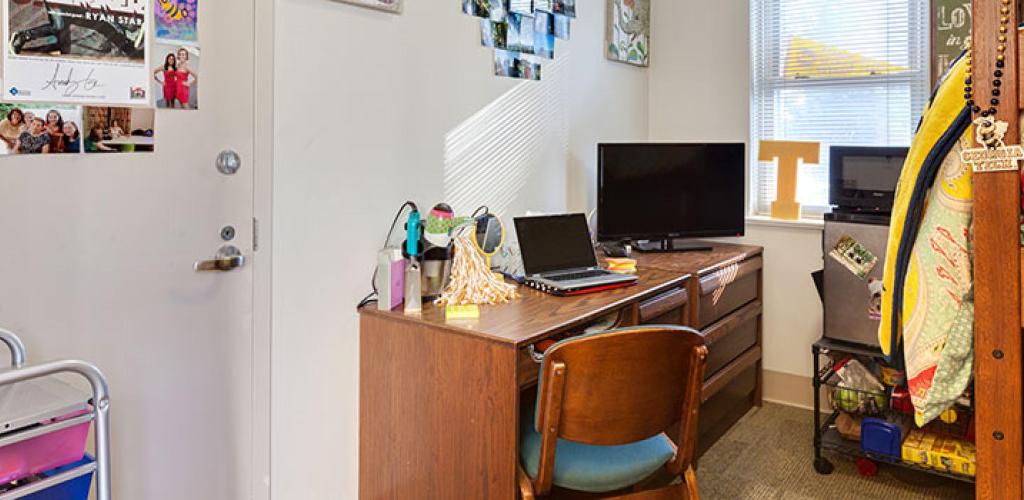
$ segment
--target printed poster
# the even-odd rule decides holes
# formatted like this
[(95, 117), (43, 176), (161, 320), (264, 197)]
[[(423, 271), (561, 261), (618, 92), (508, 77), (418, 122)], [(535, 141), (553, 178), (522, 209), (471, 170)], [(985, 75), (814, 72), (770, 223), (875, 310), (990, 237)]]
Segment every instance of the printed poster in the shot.
[(156, 39), (183, 43), (198, 43), (197, 21), (198, 17), (198, 0), (154, 0), (155, 35)]
[(3, 3), (3, 21), (8, 28), (8, 43), (3, 55), (4, 99), (8, 101), (37, 101), (61, 103), (77, 103), (146, 105), (149, 101), (149, 75), (146, 50), (146, 11), (149, 0), (54, 0), (40, 1), (8, 0)]

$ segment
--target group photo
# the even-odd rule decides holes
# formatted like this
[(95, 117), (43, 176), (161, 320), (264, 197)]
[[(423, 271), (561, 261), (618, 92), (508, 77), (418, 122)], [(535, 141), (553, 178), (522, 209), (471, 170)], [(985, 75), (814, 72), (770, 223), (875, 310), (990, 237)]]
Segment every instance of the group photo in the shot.
[(3, 154), (57, 154), (81, 152), (81, 112), (79, 107), (55, 105), (24, 105), (0, 104), (0, 116), (4, 116), (0, 123), (0, 142), (3, 148)]

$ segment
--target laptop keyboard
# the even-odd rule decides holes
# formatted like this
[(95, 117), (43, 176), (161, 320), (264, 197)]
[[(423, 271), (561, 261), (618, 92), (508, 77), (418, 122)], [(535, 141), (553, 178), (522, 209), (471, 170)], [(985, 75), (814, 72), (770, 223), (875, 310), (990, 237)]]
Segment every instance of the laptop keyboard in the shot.
[(585, 271), (548, 276), (547, 279), (554, 281), (568, 281), (607, 275), (607, 272), (599, 270), (591, 270)]

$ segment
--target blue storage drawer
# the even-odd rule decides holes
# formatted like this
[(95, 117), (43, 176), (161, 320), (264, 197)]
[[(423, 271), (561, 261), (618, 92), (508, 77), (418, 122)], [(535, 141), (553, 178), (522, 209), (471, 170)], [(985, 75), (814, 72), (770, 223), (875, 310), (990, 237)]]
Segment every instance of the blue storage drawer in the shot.
[[(92, 480), (94, 473), (90, 472), (79, 477), (32, 494), (23, 497), (24, 500), (87, 500), (90, 492)], [(86, 455), (83, 459), (77, 462), (48, 471), (41, 475), (47, 478), (52, 477), (61, 473), (95, 462), (93, 457)]]

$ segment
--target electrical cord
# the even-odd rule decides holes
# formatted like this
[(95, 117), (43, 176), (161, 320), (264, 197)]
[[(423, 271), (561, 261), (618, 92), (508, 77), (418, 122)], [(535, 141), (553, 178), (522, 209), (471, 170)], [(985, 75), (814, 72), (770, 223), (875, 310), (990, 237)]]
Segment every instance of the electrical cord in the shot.
[[(411, 201), (405, 201), (400, 207), (395, 215), (383, 244), (381, 247), (382, 249), (387, 247), (393, 235), (393, 232), (403, 212), (408, 208), (414, 210), (418, 210), (417, 205)], [(378, 300), (378, 291), (376, 287), (377, 269), (375, 265), (371, 280), (371, 287), (372, 291), (358, 303), (357, 308), (358, 309)]]

